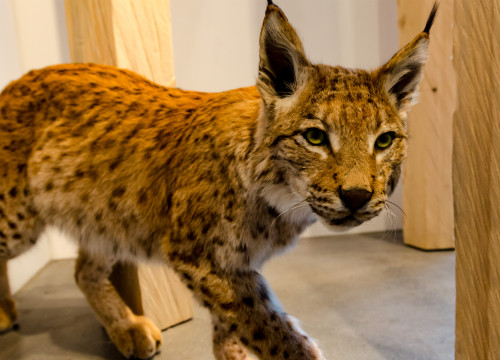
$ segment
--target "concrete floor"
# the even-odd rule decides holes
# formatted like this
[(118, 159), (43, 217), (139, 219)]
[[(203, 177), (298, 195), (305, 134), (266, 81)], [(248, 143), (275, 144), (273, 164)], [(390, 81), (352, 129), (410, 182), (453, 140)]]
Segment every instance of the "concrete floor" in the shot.
[[(358, 360), (392, 359), (397, 360), (454, 360), (455, 283), (454, 278), (455, 257), (453, 252), (423, 252), (402, 245), (400, 233), (355, 235), (301, 240), (297, 248), (285, 255), (270, 261), (263, 272), (280, 299), (286, 311), (300, 319), (304, 329), (317, 339), (327, 359)], [(122, 359), (99, 325), (73, 281), (73, 261), (65, 260), (51, 263), (15, 295), (20, 313), (19, 330), (0, 335), (0, 359), (30, 359), (34, 360), (75, 359)], [(192, 321), (165, 331), (162, 351), (155, 359), (205, 360), (213, 358), (211, 351), (211, 326), (208, 314), (203, 308), (195, 307), (195, 317)]]

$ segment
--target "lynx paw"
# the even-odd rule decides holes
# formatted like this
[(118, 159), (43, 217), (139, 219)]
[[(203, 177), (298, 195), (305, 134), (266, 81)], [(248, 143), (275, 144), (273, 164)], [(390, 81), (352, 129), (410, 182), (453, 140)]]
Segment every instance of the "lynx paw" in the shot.
[(162, 338), (161, 331), (147, 318), (143, 316), (134, 316), (134, 320), (123, 322), (108, 331), (109, 336), (120, 352), (128, 359), (134, 358), (141, 359), (147, 359), (151, 358), (157, 353), (160, 346)]
[(8, 330), (14, 327), (17, 319), (17, 313), (14, 301), (10, 298), (0, 300), (0, 333)]
[(239, 341), (232, 339), (225, 339), (220, 343), (214, 341), (214, 354), (217, 360), (254, 360), (249, 357), (246, 350)]

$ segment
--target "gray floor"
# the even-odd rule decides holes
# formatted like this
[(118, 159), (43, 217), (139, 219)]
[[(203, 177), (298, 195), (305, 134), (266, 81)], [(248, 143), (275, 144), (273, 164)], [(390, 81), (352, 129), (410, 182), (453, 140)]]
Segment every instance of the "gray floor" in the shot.
[[(454, 275), (455, 257), (453, 252), (424, 252), (401, 245), (400, 234), (367, 234), (304, 240), (291, 252), (271, 261), (264, 270), (265, 275), (278, 295), (286, 311), (300, 319), (304, 329), (317, 339), (327, 359), (377, 360), (382, 359), (407, 360), (450, 360), (454, 358), (454, 328), (455, 288)], [(20, 329), (0, 336), (0, 359), (121, 359), (101, 328), (73, 281), (73, 260), (52, 262), (35, 278), (16, 294), (20, 316)], [(203, 308), (195, 307), (195, 320), (165, 331), (162, 351), (154, 360), (168, 359), (197, 360), (212, 359), (210, 337), (211, 328), (208, 314)]]

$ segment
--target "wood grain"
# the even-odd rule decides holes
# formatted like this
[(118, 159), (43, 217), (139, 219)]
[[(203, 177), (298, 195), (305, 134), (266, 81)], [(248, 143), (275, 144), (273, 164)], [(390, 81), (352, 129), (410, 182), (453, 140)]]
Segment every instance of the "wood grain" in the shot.
[[(456, 104), (456, 80), (452, 63), (453, 9), (454, 0), (442, 0), (435, 23), (431, 31), (428, 61), (425, 70), (425, 76), (420, 89), (419, 103), (410, 111), (408, 123), (409, 138), (408, 145), (408, 157), (403, 167), (403, 209), (406, 214), (403, 223), (405, 243), (425, 250), (454, 248), (454, 224), (451, 163), (452, 155), (452, 122)], [(423, 30), (434, 0), (398, 0), (398, 8), (400, 39), (400, 46), (405, 45)]]
[(91, 61), (131, 69), (164, 86), (175, 86), (175, 82), (169, 1), (153, 0), (144, 1), (132, 0), (66, 0), (66, 16), (71, 57), (73, 62), (86, 62)]
[(455, 202), (457, 257), (456, 279), (457, 283), (456, 360), (494, 360), (500, 358), (500, 90), (500, 7), (499, 1), (479, 0), (456, 0), (454, 38), (454, 60), (458, 81), (458, 106), (454, 121), (453, 181)]
[[(135, 71), (160, 84), (167, 86), (175, 86), (169, 0), (66, 0), (66, 17), (71, 57), (74, 62), (91, 62), (117, 66)], [(144, 265), (135, 266), (122, 264), (116, 267), (111, 278), (122, 297), (135, 313), (148, 315), (161, 330), (189, 319), (193, 317), (192, 297), (173, 271), (164, 266)]]

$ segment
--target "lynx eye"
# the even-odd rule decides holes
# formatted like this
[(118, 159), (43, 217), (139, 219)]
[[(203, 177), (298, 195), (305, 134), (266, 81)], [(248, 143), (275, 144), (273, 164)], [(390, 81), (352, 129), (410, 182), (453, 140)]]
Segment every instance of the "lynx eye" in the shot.
[(392, 143), (395, 137), (395, 136), (394, 132), (388, 132), (383, 134), (378, 137), (375, 143), (375, 147), (380, 150), (382, 150), (388, 148)]
[(318, 146), (326, 144), (327, 140), (327, 136), (325, 132), (319, 129), (315, 128), (310, 128), (305, 131), (303, 135), (306, 140), (312, 145)]

